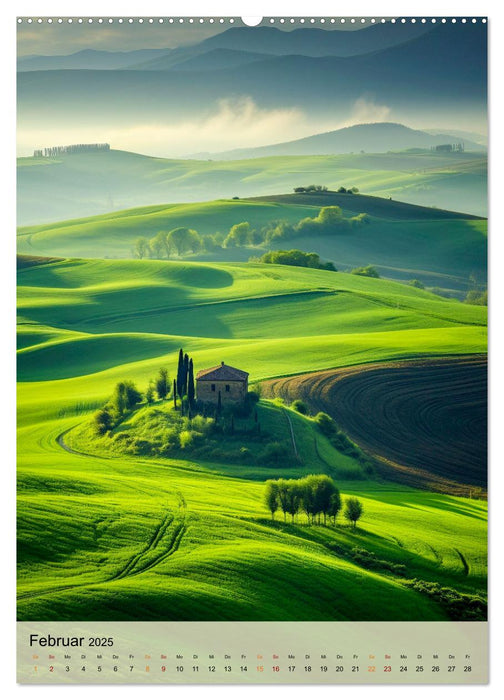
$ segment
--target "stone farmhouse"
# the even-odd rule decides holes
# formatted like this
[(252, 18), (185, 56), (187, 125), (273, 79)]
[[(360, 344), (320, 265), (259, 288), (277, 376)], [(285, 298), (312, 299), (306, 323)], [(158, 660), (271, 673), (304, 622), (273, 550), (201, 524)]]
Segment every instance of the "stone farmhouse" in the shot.
[(220, 394), (222, 406), (228, 403), (239, 403), (245, 400), (248, 390), (248, 373), (239, 369), (229, 366), (222, 362), (217, 366), (199, 371), (196, 377), (196, 389), (198, 401), (207, 403), (218, 404)]

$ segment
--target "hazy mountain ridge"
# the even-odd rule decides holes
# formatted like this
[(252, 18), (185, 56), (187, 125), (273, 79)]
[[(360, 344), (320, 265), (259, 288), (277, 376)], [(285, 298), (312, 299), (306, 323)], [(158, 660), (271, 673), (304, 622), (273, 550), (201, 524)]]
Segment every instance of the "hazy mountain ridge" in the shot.
[(393, 25), (389, 22), (352, 31), (308, 27), (287, 31), (272, 27), (233, 27), (195, 44), (176, 48), (144, 49), (132, 51), (106, 51), (86, 49), (67, 55), (32, 55), (18, 58), (18, 71), (81, 69), (111, 70), (125, 68), (145, 70), (169, 70), (201, 55), (218, 50), (257, 54), (257, 58), (278, 55), (298, 54), (314, 57), (329, 55), (340, 56), (351, 56), (387, 48), (430, 31), (430, 27), (410, 24)]
[(63, 120), (68, 124), (81, 118), (82, 109), (86, 110), (86, 123), (99, 125), (102, 129), (110, 124), (143, 122), (209, 115), (217, 109), (221, 100), (246, 96), (263, 109), (301, 110), (316, 121), (320, 115), (333, 121), (348, 119), (357, 102), (367, 95), (394, 110), (423, 117), (437, 110), (454, 119), (463, 111), (480, 111), (486, 107), (486, 67), (481, 59), (475, 57), (481, 50), (468, 44), (454, 60), (445, 60), (443, 47), (447, 37), (441, 34), (435, 44), (423, 47), (424, 36), (414, 40), (406, 47), (397, 47), (373, 54), (354, 58), (290, 56), (278, 56), (234, 67), (208, 70), (135, 71), (129, 70), (100, 71), (96, 70), (26, 72), (18, 74), (18, 104), (22, 127), (32, 122), (37, 129), (46, 121), (52, 125)]
[(360, 124), (291, 141), (254, 148), (236, 149), (219, 153), (197, 153), (192, 157), (210, 157), (218, 159), (240, 159), (287, 155), (325, 155), (356, 152), (383, 153), (390, 151), (399, 151), (414, 148), (428, 149), (436, 145), (447, 144), (464, 143), (466, 150), (485, 151), (484, 145), (453, 135), (442, 133), (431, 134), (425, 131), (412, 129), (401, 124), (389, 122), (377, 122), (379, 123)]

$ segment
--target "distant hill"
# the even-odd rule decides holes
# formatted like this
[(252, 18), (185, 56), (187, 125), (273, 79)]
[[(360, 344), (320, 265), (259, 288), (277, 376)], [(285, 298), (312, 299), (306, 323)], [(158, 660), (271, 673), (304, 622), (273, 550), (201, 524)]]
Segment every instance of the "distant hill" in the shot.
[[(281, 55), (296, 54), (315, 57), (329, 55), (345, 57), (380, 50), (407, 41), (432, 29), (420, 24), (394, 25), (388, 22), (354, 31), (348, 31), (333, 29), (303, 28), (287, 31), (272, 27), (232, 27), (194, 45), (175, 48), (147, 49), (120, 52), (85, 49), (69, 55), (32, 55), (18, 58), (17, 71), (69, 70), (84, 69), (107, 70), (130, 68), (145, 70), (187, 70), (185, 63), (205, 54), (213, 68), (226, 68), (242, 64), (237, 58), (236, 53), (253, 55), (255, 59), (265, 58), (269, 55)], [(203, 70), (207, 70), (204, 59), (196, 62), (195, 66), (203, 65)], [(216, 51), (221, 52), (222, 66), (216, 59)]]
[(103, 70), (112, 70), (126, 67), (138, 63), (147, 61), (159, 56), (168, 54), (170, 49), (145, 49), (123, 52), (117, 52), (89, 49), (85, 49), (69, 55), (32, 55), (18, 58), (17, 65), (17, 72), (55, 70), (80, 70), (84, 69)]
[(332, 55), (344, 57), (360, 55), (397, 45), (427, 33), (431, 28), (424, 25), (407, 23), (398, 25), (388, 22), (369, 26), (359, 30), (351, 31), (305, 27), (283, 32), (275, 27), (263, 26), (253, 28), (247, 27), (236, 27), (203, 41), (199, 46), (205, 49), (218, 47), (237, 50), (256, 51), (277, 56), (295, 54), (316, 57)]
[(323, 206), (340, 205), (346, 218), (363, 212), (369, 216), (368, 223), (348, 229), (337, 229), (292, 233), (261, 247), (216, 247), (198, 252), (191, 259), (215, 262), (246, 261), (253, 255), (260, 255), (268, 249), (297, 249), (317, 253), (325, 260), (333, 261), (339, 270), (348, 270), (370, 263), (376, 266), (382, 276), (402, 280), (419, 279), (425, 285), (445, 289), (448, 293), (465, 296), (471, 274), (484, 286), (486, 277), (487, 221), (464, 214), (415, 206), (398, 201), (364, 195), (348, 195), (329, 192), (321, 195), (283, 194), (236, 200), (231, 199), (183, 204), (155, 205), (38, 226), (23, 227), (18, 230), (18, 252), (26, 255), (114, 258), (133, 257), (136, 239), (141, 236), (151, 240), (160, 231), (168, 231), (181, 226), (194, 229), (202, 235), (219, 233), (226, 234), (234, 224), (245, 221), (258, 231), (276, 221), (286, 221), (293, 225), (307, 217), (316, 217)]
[(399, 151), (414, 148), (429, 149), (433, 146), (441, 144), (453, 144), (463, 141), (467, 150), (484, 151), (484, 146), (472, 141), (448, 134), (431, 134), (424, 131), (416, 130), (397, 123), (381, 122), (382, 123), (359, 124), (337, 130), (292, 141), (262, 147), (243, 149), (236, 149), (217, 154), (207, 154), (211, 158), (233, 159), (254, 158), (267, 156), (290, 155), (318, 155), (348, 153), (356, 152), (383, 153), (390, 151)]
[(156, 158), (124, 151), (112, 150), (108, 152), (85, 153), (47, 158), (19, 158), (17, 168), (18, 190), (18, 225), (28, 225), (104, 213), (129, 207), (164, 202), (191, 202), (223, 198), (260, 196), (292, 191), (297, 185), (322, 184), (334, 190), (341, 186), (357, 186), (362, 192), (414, 203), (486, 216), (486, 179), (487, 161), (485, 153), (415, 153), (363, 154), (323, 156), (280, 156), (242, 160), (188, 160)]
[[(404, 43), (371, 53), (346, 57), (334, 56), (274, 55), (242, 65), (229, 65), (225, 68), (182, 70), (119, 69), (115, 70), (52, 70), (23, 72), (18, 75), (18, 108), (22, 125), (38, 127), (78, 123), (85, 108), (87, 125), (104, 128), (125, 124), (148, 123), (152, 120), (180, 120), (196, 114), (213, 114), (222, 99), (246, 95), (263, 109), (300, 109), (313, 120), (315, 130), (318, 118), (334, 121), (348, 119), (358, 101), (367, 95), (378, 96), (379, 102), (396, 111), (418, 115), (449, 114), (455, 120), (463, 110), (477, 110), (482, 114), (486, 108), (486, 27), (482, 25), (461, 25), (441, 25)], [(261, 53), (259, 41), (255, 53)]]
[(189, 49), (177, 50), (165, 55), (153, 59), (137, 67), (143, 70), (169, 70), (173, 69), (179, 71), (208, 71), (232, 68), (246, 65), (267, 58), (263, 53), (222, 48), (215, 48), (202, 53), (198, 51)]

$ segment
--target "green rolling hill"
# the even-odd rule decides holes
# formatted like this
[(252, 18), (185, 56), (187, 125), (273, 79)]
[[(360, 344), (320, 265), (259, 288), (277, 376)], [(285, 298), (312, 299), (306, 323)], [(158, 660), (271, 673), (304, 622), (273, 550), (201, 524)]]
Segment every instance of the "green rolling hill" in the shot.
[(152, 238), (160, 231), (168, 231), (181, 226), (194, 228), (202, 235), (220, 233), (223, 238), (234, 224), (247, 220), (257, 230), (274, 221), (284, 220), (293, 225), (305, 217), (315, 217), (323, 206), (339, 205), (347, 218), (363, 212), (370, 216), (370, 224), (351, 231), (306, 234), (275, 241), (263, 247), (216, 248), (210, 252), (201, 251), (189, 259), (210, 262), (228, 262), (245, 261), (269, 248), (298, 248), (319, 253), (323, 258), (334, 262), (338, 269), (347, 270), (372, 262), (383, 276), (404, 281), (418, 278), (427, 286), (438, 287), (460, 298), (467, 292), (470, 275), (481, 285), (486, 284), (487, 221), (471, 215), (424, 207), (367, 195), (328, 194), (294, 194), (194, 203), (159, 205), (131, 209), (104, 215), (18, 229), (18, 251), (23, 254), (83, 257), (133, 257), (135, 240), (140, 237)]
[(363, 192), (422, 205), (467, 212), (486, 217), (486, 155), (481, 153), (449, 153), (413, 152), (330, 155), (273, 156), (246, 160), (172, 159), (158, 158), (117, 150), (104, 153), (95, 153), (64, 155), (57, 158), (19, 158), (17, 164), (18, 190), (18, 222), (21, 226), (105, 213), (114, 210), (166, 202), (194, 202), (234, 196), (247, 197), (288, 192), (298, 185), (323, 184), (334, 190), (341, 186), (356, 186)]
[[(110, 395), (115, 383), (127, 377), (143, 389), (162, 364), (173, 374), (178, 350), (182, 345), (200, 369), (224, 361), (249, 371), (252, 382), (277, 376), (383, 360), (485, 352), (486, 344), (486, 309), (444, 299), (396, 282), (318, 270), (266, 265), (133, 260), (29, 260), (22, 261), (19, 269), (18, 438), (18, 572), (19, 620), (37, 619), (322, 620), (447, 620), (452, 614), (444, 602), (411, 587), (413, 578), (449, 588), (454, 596), (483, 599), (486, 591), (486, 502), (419, 490), (361, 475), (354, 463), (355, 480), (347, 476), (352, 460), (325, 443), (312, 421), (277, 403), (261, 400), (261, 420), (282, 441), (288, 436), (285, 414), (290, 416), (302, 459), (292, 467), (255, 468), (179, 455), (173, 458), (115, 454), (78, 437), (78, 429)], [(357, 531), (341, 524), (334, 528), (272, 522), (263, 504), (263, 479), (315, 472), (333, 473), (344, 496), (355, 495), (363, 501), (365, 514)], [(356, 550), (365, 550), (372, 558), (362, 559)]]

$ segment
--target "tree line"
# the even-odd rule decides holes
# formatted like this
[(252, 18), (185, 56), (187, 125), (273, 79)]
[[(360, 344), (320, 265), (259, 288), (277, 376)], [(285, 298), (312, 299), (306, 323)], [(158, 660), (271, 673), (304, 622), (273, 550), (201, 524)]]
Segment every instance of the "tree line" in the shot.
[(363, 512), (363, 505), (356, 497), (348, 497), (343, 504), (340, 492), (333, 480), (326, 475), (310, 475), (299, 479), (279, 479), (266, 481), (266, 487), (264, 495), (264, 501), (274, 521), (276, 511), (281, 510), (286, 521), (287, 515), (291, 515), (291, 522), (294, 523), (297, 515), (304, 512), (308, 524), (321, 524), (323, 518), (323, 525), (327, 525), (327, 518), (331, 518), (334, 526), (337, 518), (344, 504), (343, 516), (355, 527)]
[[(302, 194), (323, 193), (329, 192), (328, 187), (320, 185), (310, 185), (306, 186), (299, 186), (294, 188), (293, 191), (298, 194)], [(337, 193), (342, 194), (358, 194), (360, 190), (356, 187), (346, 188), (344, 186), (340, 186), (336, 191)]]
[(110, 144), (106, 143), (95, 143), (93, 144), (77, 144), (65, 146), (58, 146), (34, 150), (34, 157), (51, 157), (68, 154), (74, 154), (97, 151), (110, 151)]
[(317, 216), (304, 218), (293, 224), (285, 220), (274, 220), (267, 223), (259, 229), (254, 228), (247, 220), (232, 225), (227, 234), (219, 232), (200, 235), (195, 229), (180, 227), (168, 231), (160, 230), (153, 238), (139, 237), (134, 241), (133, 255), (141, 259), (149, 257), (156, 259), (169, 258), (174, 255), (181, 257), (188, 254), (202, 251), (211, 252), (222, 249), (268, 245), (275, 241), (314, 235), (328, 235), (346, 232), (370, 222), (369, 216), (363, 213), (350, 217), (345, 217), (341, 207), (335, 205), (321, 208)]

